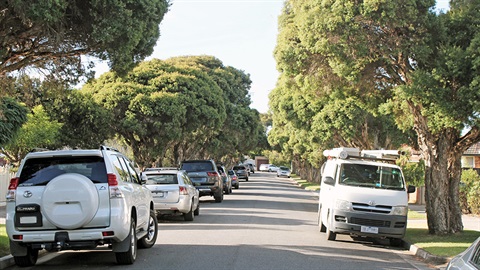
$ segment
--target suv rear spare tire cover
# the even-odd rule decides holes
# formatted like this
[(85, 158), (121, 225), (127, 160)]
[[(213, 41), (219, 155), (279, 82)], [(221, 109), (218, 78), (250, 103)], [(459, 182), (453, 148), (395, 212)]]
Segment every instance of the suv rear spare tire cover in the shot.
[(89, 178), (77, 173), (67, 173), (58, 176), (51, 180), (47, 185), (44, 191), (42, 198), (43, 213), (50, 222), (56, 226), (63, 229), (73, 229), (81, 227), (91, 221), (97, 212), (99, 205), (99, 197), (96, 187)]

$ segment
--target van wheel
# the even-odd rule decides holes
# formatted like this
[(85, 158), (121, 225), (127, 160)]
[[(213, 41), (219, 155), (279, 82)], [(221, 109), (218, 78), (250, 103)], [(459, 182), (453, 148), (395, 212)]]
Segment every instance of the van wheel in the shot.
[(390, 238), (389, 241), (390, 242), (390, 246), (395, 247), (401, 247), (403, 243), (403, 240), (399, 238)]
[(336, 233), (332, 232), (330, 229), (331, 223), (330, 221), (331, 217), (330, 219), (330, 214), (328, 214), (327, 221), (326, 232), (326, 236), (327, 240), (331, 241), (335, 241), (336, 237)]
[(322, 221), (321, 214), (321, 208), (318, 212), (318, 219), (319, 231), (323, 233), (325, 233), (326, 232), (326, 228)]
[(156, 211), (150, 210), (150, 216), (148, 222), (148, 226), (147, 230), (148, 230), (147, 234), (145, 236), (138, 240), (138, 247), (141, 248), (151, 248), (155, 243), (157, 238), (158, 230), (158, 223), (155, 212)]
[(131, 221), (130, 232), (126, 239), (123, 241), (129, 241), (130, 245), (128, 251), (124, 252), (116, 252), (115, 254), (117, 263), (125, 265), (134, 263), (136, 259), (137, 251), (136, 222), (134, 218), (132, 218)]
[(38, 249), (32, 249), (31, 247), (27, 247), (27, 255), (23, 256), (14, 256), (14, 260), (17, 266), (22, 267), (26, 267), (33, 266), (35, 265), (38, 258)]

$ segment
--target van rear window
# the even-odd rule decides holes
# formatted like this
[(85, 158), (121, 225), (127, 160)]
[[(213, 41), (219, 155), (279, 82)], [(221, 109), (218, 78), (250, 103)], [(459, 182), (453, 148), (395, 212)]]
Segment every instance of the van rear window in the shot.
[(19, 186), (26, 186), (45, 185), (54, 178), (65, 173), (77, 173), (85, 176), (95, 183), (108, 183), (105, 164), (102, 157), (93, 156), (91, 157), (61, 157), (35, 158), (27, 159), (22, 170), (19, 181)]

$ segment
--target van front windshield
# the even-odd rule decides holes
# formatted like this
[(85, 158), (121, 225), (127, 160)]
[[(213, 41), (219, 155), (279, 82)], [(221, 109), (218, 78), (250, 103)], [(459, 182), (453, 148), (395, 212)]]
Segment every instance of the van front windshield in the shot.
[(404, 190), (405, 186), (401, 171), (397, 168), (359, 164), (342, 164), (340, 172), (340, 178), (339, 182), (341, 185), (365, 187), (399, 190)]

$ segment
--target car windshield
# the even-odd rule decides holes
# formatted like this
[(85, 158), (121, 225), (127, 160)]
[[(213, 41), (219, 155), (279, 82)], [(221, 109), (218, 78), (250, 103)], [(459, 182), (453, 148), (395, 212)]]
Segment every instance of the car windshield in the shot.
[(383, 166), (377, 166), (361, 164), (342, 164), (340, 172), (340, 184), (350, 186), (371, 187), (376, 188), (400, 190), (404, 190), (405, 187), (403, 178), (401, 172), (398, 168), (387, 167)]
[(107, 176), (106, 169), (103, 158), (95, 156), (89, 157), (69, 157), (59, 156), (61, 157), (37, 158), (33, 158), (27, 159), (20, 175), (19, 186), (23, 186), (46, 185), (49, 181), (58, 176), (65, 173), (77, 173), (87, 177), (95, 183), (107, 183)]
[(188, 172), (193, 172), (208, 171), (212, 171), (216, 170), (212, 167), (212, 163), (210, 162), (184, 162), (183, 164), (182, 162), (181, 170), (184, 170)]
[(233, 170), (244, 170), (247, 169), (243, 166), (235, 166), (234, 165)]
[(290, 169), (284, 166), (283, 166), (278, 167), (282, 170), (287, 170), (287, 171)]
[(178, 184), (177, 174), (147, 174), (147, 179), (146, 184), (149, 185), (155, 185), (174, 184)]

